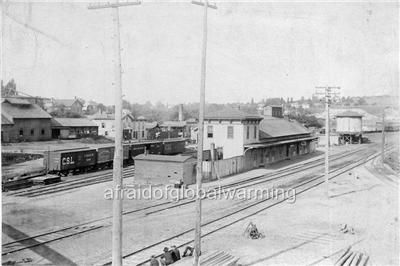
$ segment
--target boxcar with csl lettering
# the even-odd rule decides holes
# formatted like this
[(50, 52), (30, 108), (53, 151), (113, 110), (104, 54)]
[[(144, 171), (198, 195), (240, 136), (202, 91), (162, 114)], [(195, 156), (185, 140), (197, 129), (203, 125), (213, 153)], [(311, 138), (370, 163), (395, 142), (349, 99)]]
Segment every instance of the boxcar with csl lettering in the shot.
[(67, 174), (70, 172), (78, 172), (86, 171), (92, 169), (96, 166), (97, 160), (97, 154), (96, 149), (83, 148), (79, 149), (60, 150), (45, 152), (44, 155), (44, 164), (46, 168), (49, 173)]

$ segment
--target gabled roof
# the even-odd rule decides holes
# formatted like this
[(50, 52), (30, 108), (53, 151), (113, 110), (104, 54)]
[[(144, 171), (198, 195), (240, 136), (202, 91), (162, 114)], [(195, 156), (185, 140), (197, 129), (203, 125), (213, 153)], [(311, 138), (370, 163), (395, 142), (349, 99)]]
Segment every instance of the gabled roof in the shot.
[(249, 114), (240, 110), (230, 108), (228, 109), (224, 109), (220, 111), (209, 113), (206, 112), (205, 117), (206, 120), (241, 120), (239, 121), (248, 120), (263, 120), (261, 119), (263, 118), (256, 114)]
[(35, 104), (11, 104), (8, 100), (1, 103), (2, 110), (2, 114), (6, 114), (5, 115), (9, 120), (12, 119), (26, 119), (43, 118), (50, 119), (51, 117), (48, 113)]
[(54, 101), (55, 105), (62, 105), (67, 106), (65, 107), (72, 106), (77, 100), (82, 106), (83, 104), (77, 99), (55, 99)]
[(138, 160), (144, 160), (155, 161), (174, 162), (184, 162), (190, 159), (194, 159), (194, 157), (190, 155), (177, 155), (173, 156), (169, 155), (158, 155), (150, 154), (144, 155), (146, 154), (140, 154), (133, 159)]
[(343, 112), (339, 114), (336, 115), (336, 117), (362, 117), (363, 115), (353, 111), (347, 111)]
[(186, 121), (165, 121), (163, 122), (162, 122), (160, 126), (163, 127), (185, 127), (186, 125)]
[(285, 119), (277, 118), (273, 117), (269, 117), (263, 119), (260, 123), (259, 129), (260, 131), (259, 138), (262, 139), (287, 136), (293, 135), (309, 134), (309, 131), (299, 123), (295, 121), (289, 121)]
[(7, 118), (7, 117), (2, 114), (1, 117), (1, 125), (13, 125), (14, 123)]
[(51, 124), (53, 128), (70, 127), (98, 127), (95, 123), (85, 118), (54, 118), (51, 120)]
[(134, 115), (132, 115), (128, 113), (124, 114), (123, 113), (122, 119), (128, 118), (132, 121), (135, 120), (133, 116)]

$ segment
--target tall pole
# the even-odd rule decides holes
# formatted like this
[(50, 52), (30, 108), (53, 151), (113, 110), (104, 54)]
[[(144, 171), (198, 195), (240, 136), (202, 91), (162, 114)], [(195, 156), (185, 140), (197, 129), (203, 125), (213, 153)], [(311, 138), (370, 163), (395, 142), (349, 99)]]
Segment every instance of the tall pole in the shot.
[(1, 52), (1, 60), (0, 65), (1, 71), (0, 69), (1, 80), (1, 84), (4, 85), (5, 85), (5, 40), (5, 19), (7, 4), (5, 0), (1, 0)]
[[(340, 89), (340, 87), (334, 87), (326, 86), (324, 87), (316, 87), (317, 91), (315, 95), (319, 95), (324, 97), (325, 105), (325, 111), (326, 115), (325, 120), (325, 174), (326, 192), (326, 196), (329, 200), (329, 161), (330, 139), (330, 105), (333, 99), (339, 96), (339, 92), (336, 91)], [(319, 91), (317, 90), (322, 90), (323, 91)]]
[(123, 181), (122, 177), (123, 159), (123, 147), (122, 143), (123, 139), (122, 112), (122, 80), (121, 75), (120, 32), (119, 11), (119, 7), (123, 6), (140, 4), (140, 2), (126, 3), (119, 4), (117, 0), (113, 3), (109, 3), (98, 5), (92, 5), (87, 8), (92, 9), (111, 8), (113, 24), (113, 33), (112, 37), (113, 41), (113, 53), (114, 81), (112, 84), (115, 97), (115, 148), (113, 166), (113, 187), (114, 191), (113, 204), (112, 240), (112, 266), (122, 266), (122, 211), (123, 213), (122, 197), (123, 189), (122, 191)]
[(202, 174), (203, 150), (204, 126), (205, 93), (206, 67), (206, 59), (207, 37), (207, 0), (205, 0), (203, 12), (203, 40), (202, 47), (201, 70), (200, 99), (199, 116), (199, 128), (198, 132), (199, 136), (197, 150), (197, 159), (196, 190), (196, 211), (195, 234), (195, 242), (194, 246), (195, 250), (194, 259), (194, 265), (199, 265), (199, 258), (201, 254), (201, 219), (202, 205), (201, 198), (202, 180), (203, 172)]
[(112, 244), (112, 263), (114, 266), (118, 266), (122, 265), (122, 197), (120, 197), (120, 192), (123, 184), (122, 175), (122, 167), (123, 163), (122, 156), (123, 151), (122, 142), (122, 136), (123, 132), (122, 123), (122, 92), (121, 69), (120, 41), (119, 18), (119, 9), (116, 7), (112, 8), (113, 30), (113, 53), (114, 79), (115, 105), (115, 123), (116, 121), (115, 149), (113, 165), (113, 186), (117, 195), (114, 195), (113, 208)]
[(325, 136), (326, 140), (325, 147), (325, 175), (326, 191), (326, 195), (328, 199), (329, 197), (329, 163), (330, 135), (330, 124), (329, 105), (329, 98), (327, 97), (325, 97), (325, 110), (326, 114), (325, 123)]
[(385, 142), (385, 111), (386, 107), (383, 111), (382, 118), (382, 133), (381, 154), (381, 161), (382, 165), (384, 164), (384, 160), (385, 154), (384, 156)]
[(216, 5), (210, 5), (207, 0), (204, 0), (204, 2), (191, 1), (194, 4), (203, 6), (203, 29), (202, 52), (201, 58), (200, 97), (199, 115), (198, 136), (197, 150), (196, 185), (196, 217), (195, 222), (194, 251), (194, 261), (193, 265), (199, 265), (199, 258), (201, 254), (201, 219), (202, 205), (201, 200), (202, 182), (203, 172), (202, 174), (203, 151), (204, 122), (205, 96), (206, 70), (206, 62), (207, 40), (207, 12), (209, 7), (216, 8)]

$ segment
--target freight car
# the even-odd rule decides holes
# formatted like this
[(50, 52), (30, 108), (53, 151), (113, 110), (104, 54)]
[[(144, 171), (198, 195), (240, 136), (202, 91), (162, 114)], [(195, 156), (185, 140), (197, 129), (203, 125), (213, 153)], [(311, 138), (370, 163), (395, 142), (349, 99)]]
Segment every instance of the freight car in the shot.
[(179, 140), (164, 140), (162, 144), (163, 149), (162, 154), (165, 155), (174, 155), (182, 153), (185, 151), (185, 146), (186, 140), (182, 139), (177, 139)]
[[(44, 157), (44, 165), (48, 173), (52, 173), (60, 175), (64, 175), (86, 172), (91, 170), (95, 170), (108, 168), (112, 168), (113, 164), (115, 148), (114, 145), (101, 145), (101, 146), (81, 148), (80, 149), (58, 150), (45, 152)], [(183, 139), (170, 140), (129, 143), (123, 144), (123, 165), (126, 166), (134, 163), (134, 157), (138, 155), (146, 152), (150, 154), (155, 154), (172, 155), (182, 153), (185, 151), (185, 140)]]
[(85, 172), (91, 170), (95, 168), (97, 163), (97, 153), (96, 149), (88, 148), (82, 148), (80, 149), (56, 150), (45, 152), (44, 157), (44, 164), (46, 168), (48, 173), (56, 173), (60, 175), (66, 175), (71, 172), (74, 173), (81, 172)]

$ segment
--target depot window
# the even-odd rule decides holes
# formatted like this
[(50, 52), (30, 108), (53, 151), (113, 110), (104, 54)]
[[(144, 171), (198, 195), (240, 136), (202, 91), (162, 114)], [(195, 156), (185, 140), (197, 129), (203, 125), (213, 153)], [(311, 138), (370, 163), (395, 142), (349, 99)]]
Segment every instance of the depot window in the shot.
[(254, 137), (256, 140), (257, 136), (257, 126), (254, 126)]
[(213, 126), (207, 126), (207, 137), (209, 138), (213, 138)]
[(233, 139), (234, 137), (234, 130), (233, 126), (228, 126), (227, 129), (227, 138), (229, 139)]
[(250, 133), (250, 126), (247, 126), (246, 138), (249, 139)]
[(31, 129), (30, 132), (31, 136), (35, 135), (34, 134), (34, 129)]

